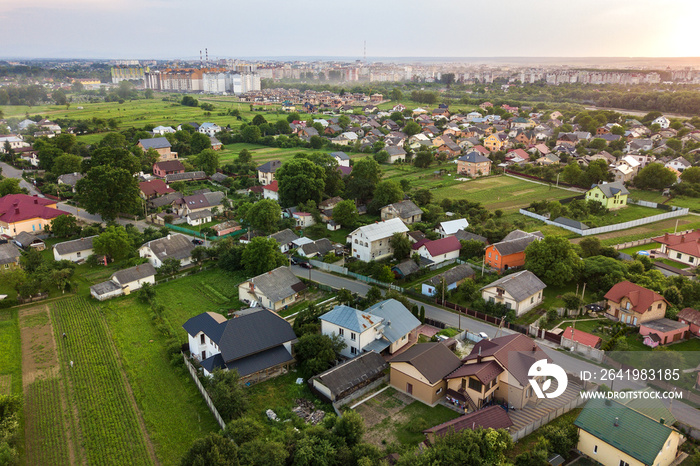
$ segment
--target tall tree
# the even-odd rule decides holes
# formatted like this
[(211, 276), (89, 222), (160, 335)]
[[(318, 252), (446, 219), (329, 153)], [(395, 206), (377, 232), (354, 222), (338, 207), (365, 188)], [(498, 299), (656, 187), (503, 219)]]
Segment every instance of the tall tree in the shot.
[(132, 213), (137, 212), (141, 209), (140, 191), (137, 179), (128, 170), (106, 166), (97, 166), (89, 170), (84, 178), (78, 181), (76, 187), (78, 199), (82, 207), (92, 214), (100, 214), (104, 220), (114, 220), (119, 213)]
[(238, 448), (233, 440), (222, 436), (216, 433), (211, 433), (204, 437), (196, 440), (192, 446), (187, 452), (180, 462), (181, 466), (237, 466), (240, 464), (238, 456)]
[(102, 255), (106, 255), (116, 261), (122, 260), (134, 253), (134, 246), (128, 234), (123, 226), (109, 226), (106, 230), (97, 237), (93, 239), (93, 249), (95, 254)]
[(560, 286), (573, 280), (577, 275), (581, 265), (581, 261), (576, 253), (573, 245), (565, 238), (561, 236), (550, 235), (539, 241), (535, 241), (528, 245), (525, 252), (526, 254), (525, 267), (536, 275), (545, 283), (552, 286)]
[(381, 170), (379, 164), (371, 157), (366, 157), (355, 162), (353, 169), (346, 184), (346, 191), (349, 198), (365, 201), (373, 197), (375, 189), (381, 178)]
[(59, 176), (65, 174), (79, 172), (81, 171), (81, 166), (83, 158), (77, 155), (69, 154), (64, 154), (55, 158), (54, 161), (53, 166), (51, 170), (54, 175)]
[(194, 165), (199, 169), (205, 172), (209, 176), (215, 173), (219, 167), (219, 156), (217, 152), (211, 149), (207, 149), (200, 152), (196, 157), (194, 161)]
[(354, 201), (350, 200), (345, 200), (338, 203), (333, 210), (333, 220), (337, 223), (344, 227), (351, 227), (355, 225), (360, 217)]
[(264, 199), (250, 205), (245, 212), (245, 218), (253, 229), (261, 231), (268, 234), (275, 232), (281, 217), (281, 209), (278, 203), (271, 199)]
[(210, 138), (205, 134), (197, 132), (192, 134), (189, 143), (193, 154), (198, 154), (207, 149), (211, 149), (211, 142)]
[(378, 183), (375, 190), (373, 199), (369, 206), (368, 210), (372, 213), (377, 213), (383, 207), (389, 204), (401, 201), (404, 197), (404, 193), (399, 183), (394, 180), (386, 180)]
[(256, 276), (267, 272), (276, 268), (288, 264), (287, 258), (281, 253), (279, 245), (275, 239), (263, 237), (255, 237), (246, 245), (242, 255), (242, 263), (249, 276)]
[(244, 414), (248, 404), (248, 398), (247, 393), (242, 385), (238, 371), (234, 370), (215, 370), (211, 378), (208, 382), (208, 391), (221, 416), (227, 421), (241, 417)]
[(677, 178), (675, 173), (660, 163), (652, 163), (641, 169), (633, 181), (635, 186), (642, 189), (662, 189), (670, 186), (676, 182)]
[(393, 250), (393, 258), (399, 261), (408, 258), (410, 255), (412, 250), (411, 243), (407, 236), (402, 233), (396, 233), (393, 234), (389, 242)]
[(286, 206), (291, 206), (306, 202), (311, 199), (319, 203), (325, 187), (325, 174), (324, 169), (305, 158), (295, 158), (283, 164), (276, 172), (275, 177), (278, 182), (278, 191), (281, 205)]

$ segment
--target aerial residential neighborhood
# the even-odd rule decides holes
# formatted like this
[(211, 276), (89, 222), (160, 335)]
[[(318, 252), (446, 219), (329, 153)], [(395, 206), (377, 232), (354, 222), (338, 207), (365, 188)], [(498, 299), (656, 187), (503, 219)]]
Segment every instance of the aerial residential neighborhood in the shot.
[[(287, 7), (274, 2), (242, 12), (235, 34), (240, 57), (229, 57), (232, 42), (222, 33), (225, 5), (193, 30), (171, 27), (181, 6), (158, 11), (132, 4), (134, 18), (122, 22), (123, 13), (85, 4), (85, 50), (76, 50), (53, 25), (66, 15), (37, 8), (38, 29), (16, 29), (23, 21), (14, 4), (6, 8), (9, 48), (0, 59), (0, 417), (0, 464), (319, 465), (687, 466), (700, 463), (700, 60), (673, 46), (694, 40), (647, 30), (647, 37), (673, 57), (644, 58), (628, 46), (639, 32), (622, 23), (627, 36), (606, 45), (623, 60), (577, 42), (571, 31), (605, 32), (580, 22), (592, 13), (553, 6), (549, 20), (566, 25), (560, 39), (534, 45), (543, 58), (530, 58), (513, 24), (533, 18), (507, 1), (497, 13), (504, 30), (480, 42), (476, 58), (459, 58), (454, 39), (475, 44), (479, 31), (451, 33), (436, 46), (424, 16), (407, 9), (405, 18), (376, 4), (376, 15), (391, 16), (413, 36), (387, 42), (387, 50), (403, 51), (405, 58), (379, 57), (375, 33), (360, 24), (362, 52), (345, 52), (324, 29), (348, 18), (333, 5), (303, 6), (321, 41), (290, 41)], [(678, 8), (621, 7), (631, 24), (645, 16), (661, 31), (660, 15), (679, 16)], [(455, 26), (451, 17), (477, 17), (482, 6), (446, 5), (440, 27)], [(121, 38), (106, 45), (93, 30), (115, 31), (102, 17), (123, 26)], [(692, 23), (679, 24), (674, 31), (692, 30)]]

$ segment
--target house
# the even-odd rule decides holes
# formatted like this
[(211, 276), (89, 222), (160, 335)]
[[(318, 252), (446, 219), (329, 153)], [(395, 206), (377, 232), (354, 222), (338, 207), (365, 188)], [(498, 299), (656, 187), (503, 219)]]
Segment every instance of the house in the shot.
[(462, 156), (457, 159), (457, 173), (459, 174), (466, 175), (471, 177), (486, 176), (490, 174), (491, 165), (491, 161), (489, 158), (482, 155), (476, 151), (472, 151), (467, 154)]
[(63, 174), (57, 177), (57, 181), (59, 185), (63, 184), (71, 187), (73, 192), (76, 193), (76, 186), (78, 181), (84, 177), (84, 175), (75, 171), (74, 173)]
[(381, 220), (387, 220), (397, 218), (401, 219), (405, 224), (409, 225), (421, 221), (423, 210), (410, 200), (405, 200), (396, 203), (387, 205), (381, 209)]
[(274, 175), (277, 169), (282, 166), (282, 162), (279, 160), (274, 160), (265, 163), (257, 168), (258, 180), (263, 186), (271, 183), (275, 180)]
[[(458, 239), (453, 236), (447, 236), (438, 240), (428, 241), (422, 244), (417, 243), (413, 246), (419, 255), (437, 264), (447, 261), (457, 259), (461, 248), (461, 244)], [(421, 245), (417, 248), (414, 247), (419, 244)]]
[(391, 267), (391, 269), (395, 276), (395, 277), (399, 279), (404, 278), (420, 270), (421, 269), (420, 265), (413, 260), (413, 258), (409, 258)]
[(205, 122), (207, 123), (203, 123), (198, 129), (198, 132), (204, 134), (208, 135), (210, 137), (214, 137), (217, 133), (222, 131), (222, 128), (218, 125), (214, 123), (213, 123)]
[(186, 236), (179, 234), (170, 234), (165, 237), (150, 241), (141, 246), (138, 251), (140, 257), (145, 257), (152, 266), (156, 268), (161, 267), (166, 260), (171, 259), (178, 260), (182, 268), (192, 263), (191, 253), (195, 246), (189, 240)]
[(661, 252), (668, 255), (668, 258), (677, 262), (694, 266), (700, 265), (700, 229), (688, 233), (670, 234), (667, 233), (659, 237), (653, 238), (654, 241), (661, 243)]
[(305, 212), (296, 212), (291, 215), (295, 219), (296, 227), (301, 228), (306, 228), (315, 224), (315, 221), (311, 213)]
[(578, 429), (579, 439), (576, 449), (603, 466), (618, 466), (622, 465), (637, 466), (668, 466), (676, 460), (681, 439), (677, 430), (613, 400), (592, 398), (586, 404), (574, 423)]
[(524, 270), (501, 278), (481, 288), (482, 297), (485, 301), (502, 304), (509, 310), (514, 310), (517, 317), (532, 309), (542, 303), (543, 299), (543, 290), (547, 287), (538, 277), (528, 270)]
[(369, 351), (312, 377), (309, 382), (313, 390), (328, 402), (332, 403), (341, 400), (378, 379), (384, 378), (384, 372), (389, 366), (382, 356), (374, 351)]
[(520, 230), (514, 230), (500, 242), (487, 246), (485, 250), (484, 260), (485, 264), (502, 272), (514, 268), (523, 266), (525, 262), (525, 250), (531, 242), (543, 239), (544, 235), (538, 231), (530, 233), (524, 232)]
[(458, 240), (463, 241), (478, 241), (486, 245), (488, 244), (488, 238), (463, 230), (458, 230), (454, 235)]
[(148, 200), (167, 194), (176, 192), (175, 190), (166, 185), (162, 179), (155, 179), (139, 183), (139, 186), (142, 198)]
[(154, 135), (158, 135), (162, 136), (165, 134), (171, 133), (175, 133), (177, 131), (176, 130), (169, 126), (162, 126), (162, 125), (153, 128), (152, 133)]
[(635, 284), (628, 281), (622, 281), (613, 286), (604, 296), (607, 301), (607, 306), (606, 314), (614, 319), (630, 325), (638, 326), (642, 323), (663, 318), (665, 314), (668, 303), (666, 299), (658, 293)]
[(471, 266), (467, 264), (461, 264), (442, 273), (433, 277), (422, 284), (422, 294), (426, 296), (440, 296), (443, 291), (442, 284), (444, 284), (445, 291), (449, 291), (454, 289), (466, 280), (470, 278), (474, 277), (475, 273)]
[(612, 182), (610, 183), (603, 183), (595, 185), (589, 190), (586, 192), (585, 199), (587, 200), (599, 202), (605, 207), (610, 210), (616, 210), (625, 207), (627, 204), (627, 199), (629, 192), (625, 186), (620, 182)]
[(17, 268), (21, 265), (19, 261), (21, 254), (20, 249), (14, 244), (10, 242), (0, 244), (0, 271), (10, 270), (11, 269)]
[(268, 184), (263, 187), (263, 199), (271, 199), (279, 202), (279, 196), (278, 191), (279, 189), (277, 179)]
[(49, 225), (53, 219), (61, 215), (70, 215), (70, 214), (57, 208), (57, 202), (54, 200), (21, 194), (9, 194), (0, 198), (0, 234), (4, 234), (10, 236), (14, 236), (22, 232), (43, 232), (45, 226)]
[(652, 125), (657, 124), (661, 129), (665, 129), (669, 128), (670, 124), (670, 120), (666, 117), (664, 116), (660, 116), (658, 117), (652, 121)]
[(439, 234), (441, 238), (448, 236), (452, 236), (456, 235), (458, 231), (466, 229), (469, 225), (469, 222), (465, 218), (453, 220), (440, 222), (437, 227), (435, 231)]
[(185, 168), (183, 164), (178, 160), (171, 160), (167, 161), (161, 162), (156, 162), (153, 166), (153, 175), (164, 179), (167, 175), (177, 174), (181, 174), (185, 173)]
[(300, 246), (297, 251), (297, 254), (301, 256), (310, 258), (318, 256), (321, 259), (327, 254), (331, 252), (335, 252), (336, 249), (328, 238), (322, 238), (315, 241), (306, 242)]
[(292, 346), (297, 337), (288, 322), (274, 313), (264, 309), (259, 310), (227, 320), (222, 315), (211, 312), (200, 314), (188, 320), (182, 327), (187, 331), (190, 355), (200, 362), (206, 376), (210, 376), (215, 370), (237, 370), (243, 383), (260, 381), (288, 370), (293, 363)]
[(689, 325), (689, 332), (697, 336), (700, 336), (700, 311), (690, 308), (684, 308), (678, 313), (677, 317), (678, 321)]
[(568, 326), (564, 331), (562, 335), (563, 339), (571, 340), (573, 342), (586, 346), (593, 348), (599, 348), (602, 342), (601, 338), (597, 336), (581, 330), (576, 330), (572, 327)]
[(110, 280), (91, 286), (90, 291), (92, 296), (101, 301), (114, 297), (122, 295), (129, 295), (131, 292), (136, 291), (142, 287), (144, 283), (155, 284), (155, 268), (149, 263), (145, 263), (116, 272), (111, 276)]
[(399, 391), (405, 393), (430, 406), (435, 406), (446, 394), (447, 383), (444, 378), (462, 365), (460, 359), (441, 342), (417, 344), (390, 360), (390, 385)]
[(274, 311), (279, 311), (293, 304), (299, 300), (301, 292), (306, 289), (306, 285), (294, 275), (289, 267), (283, 266), (257, 276), (244, 282), (239, 285), (239, 299), (252, 303), (255, 302), (267, 309)]
[(559, 157), (555, 154), (550, 153), (537, 159), (536, 158), (536, 163), (540, 165), (546, 165), (544, 166), (554, 165), (558, 165), (561, 161)]
[(220, 207), (225, 195), (224, 193), (219, 191), (213, 192), (206, 190), (204, 191), (199, 191), (198, 194), (195, 194), (177, 199), (173, 202), (173, 207), (177, 209), (178, 214), (182, 216), (198, 211), (209, 210)]
[(178, 159), (178, 152), (171, 152), (171, 145), (167, 138), (163, 137), (157, 137), (159, 138), (140, 139), (136, 146), (140, 147), (145, 153), (150, 149), (154, 150), (159, 154), (158, 161), (165, 161)]
[(96, 235), (87, 237), (55, 244), (53, 247), (53, 256), (56, 261), (63, 260), (80, 263), (84, 261), (87, 257), (93, 254), (93, 240), (98, 236)]
[(664, 345), (682, 340), (687, 338), (689, 333), (689, 324), (665, 318), (660, 318), (662, 319), (647, 321), (639, 325), (639, 333), (644, 336), (644, 344), (653, 348), (659, 345)]
[(393, 250), (389, 242), (394, 233), (399, 233), (404, 234), (409, 230), (400, 218), (395, 218), (372, 224), (363, 226), (356, 229), (348, 235), (348, 241), (351, 245), (352, 251), (352, 256), (364, 261), (378, 260), (389, 256), (393, 254)]
[(223, 146), (223, 145), (216, 137), (210, 136), (211, 149), (217, 151), (222, 150)]
[(25, 250), (28, 248), (34, 248), (40, 251), (44, 250), (46, 245), (43, 240), (33, 234), (26, 232), (21, 232), (13, 238), (13, 241), (16, 245)]
[(507, 430), (514, 425), (507, 412), (501, 406), (493, 405), (456, 418), (423, 431), (427, 439), (430, 443), (434, 443), (436, 438), (457, 433), (468, 428), (474, 430), (478, 428), (485, 429), (503, 429)]
[(384, 149), (389, 155), (388, 163), (393, 163), (397, 161), (405, 161), (406, 155), (406, 151), (402, 147), (398, 146), (389, 146)]
[(319, 317), (321, 324), (321, 332), (325, 335), (340, 335), (347, 345), (340, 354), (351, 358), (364, 352), (373, 351), (380, 353), (388, 349), (388, 354), (393, 354), (411, 341), (416, 329), (420, 326), (420, 321), (397, 300), (389, 299), (378, 303), (363, 311), (344, 305), (335, 306), (332, 310)]
[(293, 242), (300, 238), (293, 232), (288, 228), (272, 234), (268, 238), (274, 239), (280, 246), (280, 251), (283, 253), (289, 252), (288, 251), (293, 248)]
[(497, 134), (492, 134), (488, 136), (484, 139), (483, 146), (492, 152), (501, 150), (506, 144), (508, 139), (507, 135), (503, 133), (495, 133)]
[(211, 222), (213, 214), (210, 209), (205, 209), (186, 213), (186, 220), (187, 224), (195, 226), (202, 225)]
[(330, 155), (337, 161), (339, 166), (349, 167), (350, 165), (350, 158), (346, 153), (339, 151), (337, 152), (331, 152)]
[[(489, 340), (485, 339), (477, 342), (469, 355), (462, 360), (462, 365), (445, 377), (447, 385), (446, 396), (448, 401), (467, 412), (480, 410), (494, 400), (503, 400), (516, 409), (522, 409), (530, 403), (535, 403), (538, 399), (531, 386), (528, 372), (530, 367), (539, 360), (552, 361), (534, 340), (522, 334), (512, 334)], [(542, 382), (543, 376), (534, 378)]]

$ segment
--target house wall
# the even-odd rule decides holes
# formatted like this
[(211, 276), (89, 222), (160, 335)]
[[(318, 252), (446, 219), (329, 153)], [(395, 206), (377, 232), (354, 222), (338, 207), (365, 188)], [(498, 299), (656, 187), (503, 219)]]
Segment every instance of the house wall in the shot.
[[(22, 232), (26, 232), (30, 233), (35, 232), (43, 232), (45, 226), (50, 224), (51, 220), (39, 218), (35, 218), (29, 219), (23, 221), (10, 223), (0, 222), (0, 234), (6, 234), (10, 236), (14, 236)], [(46, 206), (55, 209), (56, 204)]]
[(500, 297), (498, 294), (496, 285), (482, 290), (482, 298), (486, 301), (490, 301), (503, 304), (508, 308), (514, 310), (517, 316), (521, 315), (540, 304), (543, 300), (543, 293), (540, 291), (532, 295), (521, 301), (517, 301), (506, 291)]
[(279, 196), (277, 191), (273, 191), (266, 189), (263, 190), (263, 195), (264, 199), (271, 199), (277, 201), (279, 200)]
[(434, 256), (431, 255), (425, 246), (421, 246), (418, 250), (418, 254), (421, 256), (431, 260), (437, 264), (446, 261), (456, 259), (459, 257), (459, 250), (452, 251), (447, 253)]
[(434, 384), (430, 384), (415, 367), (407, 363), (391, 363), (390, 376), (390, 385), (402, 392), (408, 393), (408, 383), (412, 386), (411, 396), (416, 399), (428, 405), (432, 406), (436, 405), (438, 401), (444, 397), (446, 389), (446, 384), (444, 380), (440, 380)]
[(668, 253), (669, 259), (686, 264), (690, 264), (692, 266), (700, 264), (700, 257), (695, 256), (678, 251), (671, 249), (673, 248), (668, 248)]
[(688, 327), (678, 329), (665, 332), (660, 332), (656, 330), (651, 329), (643, 324), (640, 325), (639, 334), (645, 336), (651, 334), (657, 334), (661, 340), (660, 344), (664, 345), (675, 341), (679, 341), (686, 338), (688, 330)]
[(498, 382), (486, 391), (486, 387), (482, 383), (482, 388), (480, 392), (474, 390), (469, 387), (469, 379), (472, 378), (476, 379), (476, 377), (464, 377), (460, 378), (451, 379), (447, 381), (447, 388), (451, 389), (458, 392), (462, 389), (462, 381), (466, 379), (466, 386), (465, 391), (471, 399), (476, 405), (478, 409), (482, 407), (482, 400), (486, 400), (498, 390), (500, 382)]
[[(642, 323), (647, 321), (660, 319), (664, 317), (667, 305), (663, 300), (656, 301), (650, 306), (651, 308), (642, 313), (632, 310), (632, 305), (630, 301), (627, 297), (623, 297), (619, 304), (607, 299), (607, 303), (609, 308), (608, 313), (628, 324), (638, 326)], [(630, 308), (626, 310), (628, 302)]]
[(689, 332), (697, 336), (700, 336), (700, 325), (694, 324), (689, 322), (684, 319), (679, 319), (680, 322), (684, 323), (689, 324)]
[(389, 353), (392, 354), (402, 348), (409, 343), (411, 334), (411, 332), (410, 332), (400, 338), (390, 345), (389, 349)]
[(458, 161), (457, 167), (457, 172), (460, 174), (465, 174), (474, 177), (481, 176), (485, 176), (489, 174), (491, 165), (490, 162), (484, 162), (474, 163), (468, 162)]
[(100, 301), (103, 301), (115, 297), (119, 296), (123, 294), (123, 290), (118, 289), (113, 291), (112, 292), (101, 295), (101, 296), (96, 294), (92, 289), (91, 291), (91, 295), (95, 298)]
[(123, 288), (128, 288), (128, 290), (125, 289), (125, 294), (135, 291), (141, 288), (144, 283), (148, 283), (154, 286), (155, 282), (155, 276), (151, 276), (147, 277), (122, 284), (115, 279)]
[[(197, 360), (201, 362), (201, 361), (221, 352), (218, 346), (206, 335), (200, 331), (194, 337), (188, 334), (188, 339), (190, 351)], [(201, 343), (202, 335), (204, 335), (204, 344)], [(206, 353), (203, 358), (203, 352)]]
[(526, 256), (524, 251), (522, 252), (501, 256), (500, 254), (494, 245), (489, 245), (485, 250), (485, 264), (501, 271), (516, 267), (520, 267), (524, 265)]
[(258, 179), (259, 181), (263, 186), (272, 183), (273, 180), (274, 182), (274, 173), (258, 171)]
[[(647, 466), (640, 461), (623, 452), (582, 429), (579, 428), (579, 440), (577, 449), (590, 458), (605, 466), (619, 466), (622, 460), (632, 466)], [(653, 463), (654, 466), (667, 466), (675, 460), (679, 439), (679, 434), (673, 431), (665, 443), (663, 448)]]
[(53, 252), (54, 258), (56, 261), (63, 260), (69, 260), (73, 262), (77, 262), (85, 260), (89, 256), (93, 254), (93, 250), (92, 248), (79, 251), (68, 254), (60, 255), (54, 247)]
[(187, 223), (191, 225), (199, 225), (211, 222), (211, 217), (208, 217), (196, 219), (191, 219), (188, 215), (187, 219)]
[(357, 258), (366, 262), (373, 260), (378, 260), (389, 256), (393, 254), (393, 250), (389, 243), (390, 236), (369, 243), (365, 235), (361, 231), (351, 235), (352, 255)]
[[(346, 344), (346, 348), (341, 351), (341, 355), (352, 358), (362, 353), (363, 348), (373, 341), (377, 334), (376, 325), (362, 332), (358, 333), (329, 322), (321, 320), (321, 328), (322, 334), (331, 336), (336, 335), (340, 335), (343, 340)], [(354, 347), (355, 353), (351, 352)], [(355, 335), (354, 339), (351, 337)]]

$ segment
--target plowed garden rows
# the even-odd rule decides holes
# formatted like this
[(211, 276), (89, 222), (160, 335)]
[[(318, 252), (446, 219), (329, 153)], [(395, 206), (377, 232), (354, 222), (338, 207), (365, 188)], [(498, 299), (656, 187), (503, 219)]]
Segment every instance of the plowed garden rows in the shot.
[(66, 416), (61, 399), (59, 381), (57, 377), (42, 379), (37, 379), (26, 387), (26, 398), (25, 423), (32, 426), (28, 433), (26, 455), (27, 453), (26, 465), (70, 465), (69, 452), (69, 441), (63, 420)]
[(64, 331), (68, 337), (58, 345), (60, 364), (70, 383), (72, 405), (77, 406), (87, 463), (93, 465), (153, 464), (146, 445), (145, 434), (140, 427), (134, 405), (128, 396), (126, 384), (114, 348), (109, 342), (106, 327), (98, 310), (82, 298), (74, 298), (56, 302), (52, 313), (53, 325), (57, 341), (61, 341)]

